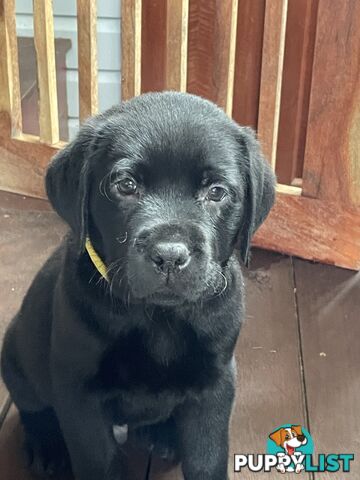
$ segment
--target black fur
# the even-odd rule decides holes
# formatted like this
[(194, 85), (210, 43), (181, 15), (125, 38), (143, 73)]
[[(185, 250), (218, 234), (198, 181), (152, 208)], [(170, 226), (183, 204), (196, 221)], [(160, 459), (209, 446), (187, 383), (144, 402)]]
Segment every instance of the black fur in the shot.
[[(132, 438), (180, 460), (186, 480), (223, 480), (227, 478), (228, 426), (234, 395), (235, 364), (233, 354), (243, 315), (243, 285), (241, 271), (232, 251), (237, 243), (244, 263), (248, 261), (251, 237), (268, 214), (274, 200), (274, 175), (262, 156), (253, 132), (237, 125), (212, 103), (191, 95), (167, 92), (143, 95), (89, 120), (81, 129), (76, 139), (54, 157), (47, 172), (46, 185), (49, 198), (55, 209), (71, 227), (70, 233), (35, 278), (18, 313), (7, 331), (2, 352), (3, 377), (21, 413), (32, 463), (45, 473), (60, 467), (69, 450), (73, 472), (78, 480), (99, 480), (125, 477), (122, 443)], [(84, 248), (87, 235), (108, 268), (108, 282), (99, 275)]]
[(68, 453), (60, 428), (58, 420), (55, 413), (52, 408), (46, 408), (38, 412), (31, 413), (23, 411), (19, 412), (25, 432), (25, 441), (24, 445), (28, 466), (33, 470), (35, 474), (45, 475), (50, 477), (61, 472), (68, 472), (70, 469), (70, 462), (68, 457)]

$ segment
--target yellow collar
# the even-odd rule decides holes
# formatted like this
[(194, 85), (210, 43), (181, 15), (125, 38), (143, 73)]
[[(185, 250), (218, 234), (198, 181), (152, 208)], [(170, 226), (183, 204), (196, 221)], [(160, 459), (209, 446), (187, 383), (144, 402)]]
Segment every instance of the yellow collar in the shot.
[(98, 254), (95, 250), (91, 242), (89, 237), (86, 237), (85, 247), (91, 260), (98, 271), (103, 278), (108, 281), (107, 268), (106, 266)]

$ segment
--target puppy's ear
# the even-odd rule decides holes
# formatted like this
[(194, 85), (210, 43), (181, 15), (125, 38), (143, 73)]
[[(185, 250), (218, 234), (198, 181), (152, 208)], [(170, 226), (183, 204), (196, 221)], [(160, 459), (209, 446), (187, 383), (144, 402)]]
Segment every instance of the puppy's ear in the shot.
[(282, 446), (282, 428), (281, 428), (269, 435), (269, 438), (275, 442), (278, 446)]
[(292, 425), (292, 429), (295, 430), (296, 434), (298, 435), (302, 435), (302, 427), (299, 425)]
[(246, 191), (243, 217), (238, 236), (238, 244), (243, 262), (248, 266), (251, 240), (256, 231), (265, 219), (274, 203), (275, 197), (275, 192), (276, 178), (269, 164), (264, 157), (259, 144), (252, 129), (248, 127), (240, 127), (239, 141), (241, 153), (241, 161), (245, 163), (245, 191)]
[(54, 209), (69, 225), (76, 235), (79, 240), (81, 249), (83, 248), (87, 231), (87, 210), (89, 183), (89, 158), (91, 154), (97, 129), (95, 125), (95, 119), (92, 119), (83, 126), (75, 139), (61, 151), (56, 154), (51, 161), (46, 173), (45, 184), (48, 197)]

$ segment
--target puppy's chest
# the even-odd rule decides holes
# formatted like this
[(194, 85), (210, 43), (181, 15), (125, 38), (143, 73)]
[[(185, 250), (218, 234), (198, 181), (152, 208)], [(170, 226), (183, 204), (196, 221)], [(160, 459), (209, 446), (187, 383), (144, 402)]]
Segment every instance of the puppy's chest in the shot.
[(167, 324), (153, 329), (148, 333), (135, 329), (117, 339), (102, 356), (95, 379), (95, 385), (104, 390), (123, 390), (144, 389), (154, 393), (165, 391), (171, 391), (185, 393), (190, 390), (200, 391), (215, 382), (219, 375), (218, 359), (210, 344), (203, 339), (199, 339), (193, 330), (188, 326), (176, 329)]

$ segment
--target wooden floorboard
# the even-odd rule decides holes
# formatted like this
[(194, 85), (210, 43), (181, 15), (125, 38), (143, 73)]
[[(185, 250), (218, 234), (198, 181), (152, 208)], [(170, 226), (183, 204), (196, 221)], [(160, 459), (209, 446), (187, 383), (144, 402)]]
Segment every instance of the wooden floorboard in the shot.
[[(280, 474), (276, 472), (270, 473), (252, 473), (245, 471), (241, 474), (233, 472), (233, 453), (265, 453), (268, 434), (284, 423), (304, 424), (305, 419), (299, 351), (297, 315), (294, 294), (293, 274), (291, 258), (259, 250), (254, 252), (251, 269), (246, 276), (247, 318), (236, 349), (237, 364), (239, 368), (236, 404), (232, 418), (231, 445), (229, 464), (230, 479), (254, 480), (264, 476), (268, 479), (278, 479)], [(179, 469), (168, 473), (161, 471), (162, 463), (156, 460), (156, 467), (152, 471), (151, 480), (183, 480)], [(283, 474), (281, 478), (293, 478), (292, 474)], [(301, 478), (309, 478), (308, 474), (303, 474)]]
[(308, 262), (296, 259), (294, 262), (300, 323), (310, 431), (313, 437), (316, 453), (355, 453), (355, 460), (352, 465), (350, 474), (334, 473), (315, 474), (315, 479), (342, 480), (346, 478), (353, 480), (360, 479), (360, 442), (359, 438), (360, 426), (359, 404), (360, 396), (360, 273)]
[[(0, 249), (1, 265), (0, 288), (0, 346), (6, 328), (12, 318), (17, 311), (34, 275), (60, 241), (67, 228), (53, 212), (48, 211), (48, 204), (43, 201), (0, 192)], [(0, 377), (0, 419), (3, 410), (6, 406), (7, 393)]]
[(153, 458), (152, 460), (150, 473), (149, 480), (183, 480), (182, 470), (180, 466), (172, 467), (174, 468), (168, 466), (167, 463), (158, 458)]
[[(0, 288), (0, 346), (7, 326), (14, 315), (17, 311), (34, 275), (60, 241), (66, 230), (65, 226), (55, 214), (49, 211), (49, 206), (47, 202), (17, 195), (0, 192), (0, 245), (1, 265)], [(0, 432), (0, 480), (22, 480), (34, 478), (25, 470), (21, 447), (21, 430), (16, 412), (13, 407), (8, 413), (9, 401), (8, 393), (0, 377), (0, 425), (4, 419)]]
[[(293, 271), (290, 258), (258, 250), (254, 252), (251, 269), (247, 276), (246, 284), (247, 306), (247, 319), (236, 350), (236, 356), (239, 370), (236, 407), (232, 418), (231, 443), (231, 453), (265, 453), (268, 435), (278, 427), (285, 423), (304, 424), (305, 420), (304, 401), (300, 366), (297, 315), (294, 297)], [(263, 476), (269, 479), (278, 479), (280, 474), (276, 471), (269, 473), (251, 473), (245, 470), (242, 475), (231, 472), (230, 479), (254, 480)], [(281, 479), (293, 478), (292, 474), (282, 474)], [(233, 469), (233, 460), (231, 455), (229, 467), (230, 473)], [(305, 473), (301, 478), (309, 478)]]
[[(0, 430), (0, 480), (36, 480), (40, 478), (33, 475), (27, 468), (24, 453), (22, 449), (23, 437), (23, 432), (16, 407), (12, 406)], [(144, 480), (148, 461), (148, 457), (145, 452), (131, 449), (127, 449), (126, 453), (128, 461), (128, 480)], [(73, 476), (71, 474), (51, 477), (54, 480), (74, 480)]]

